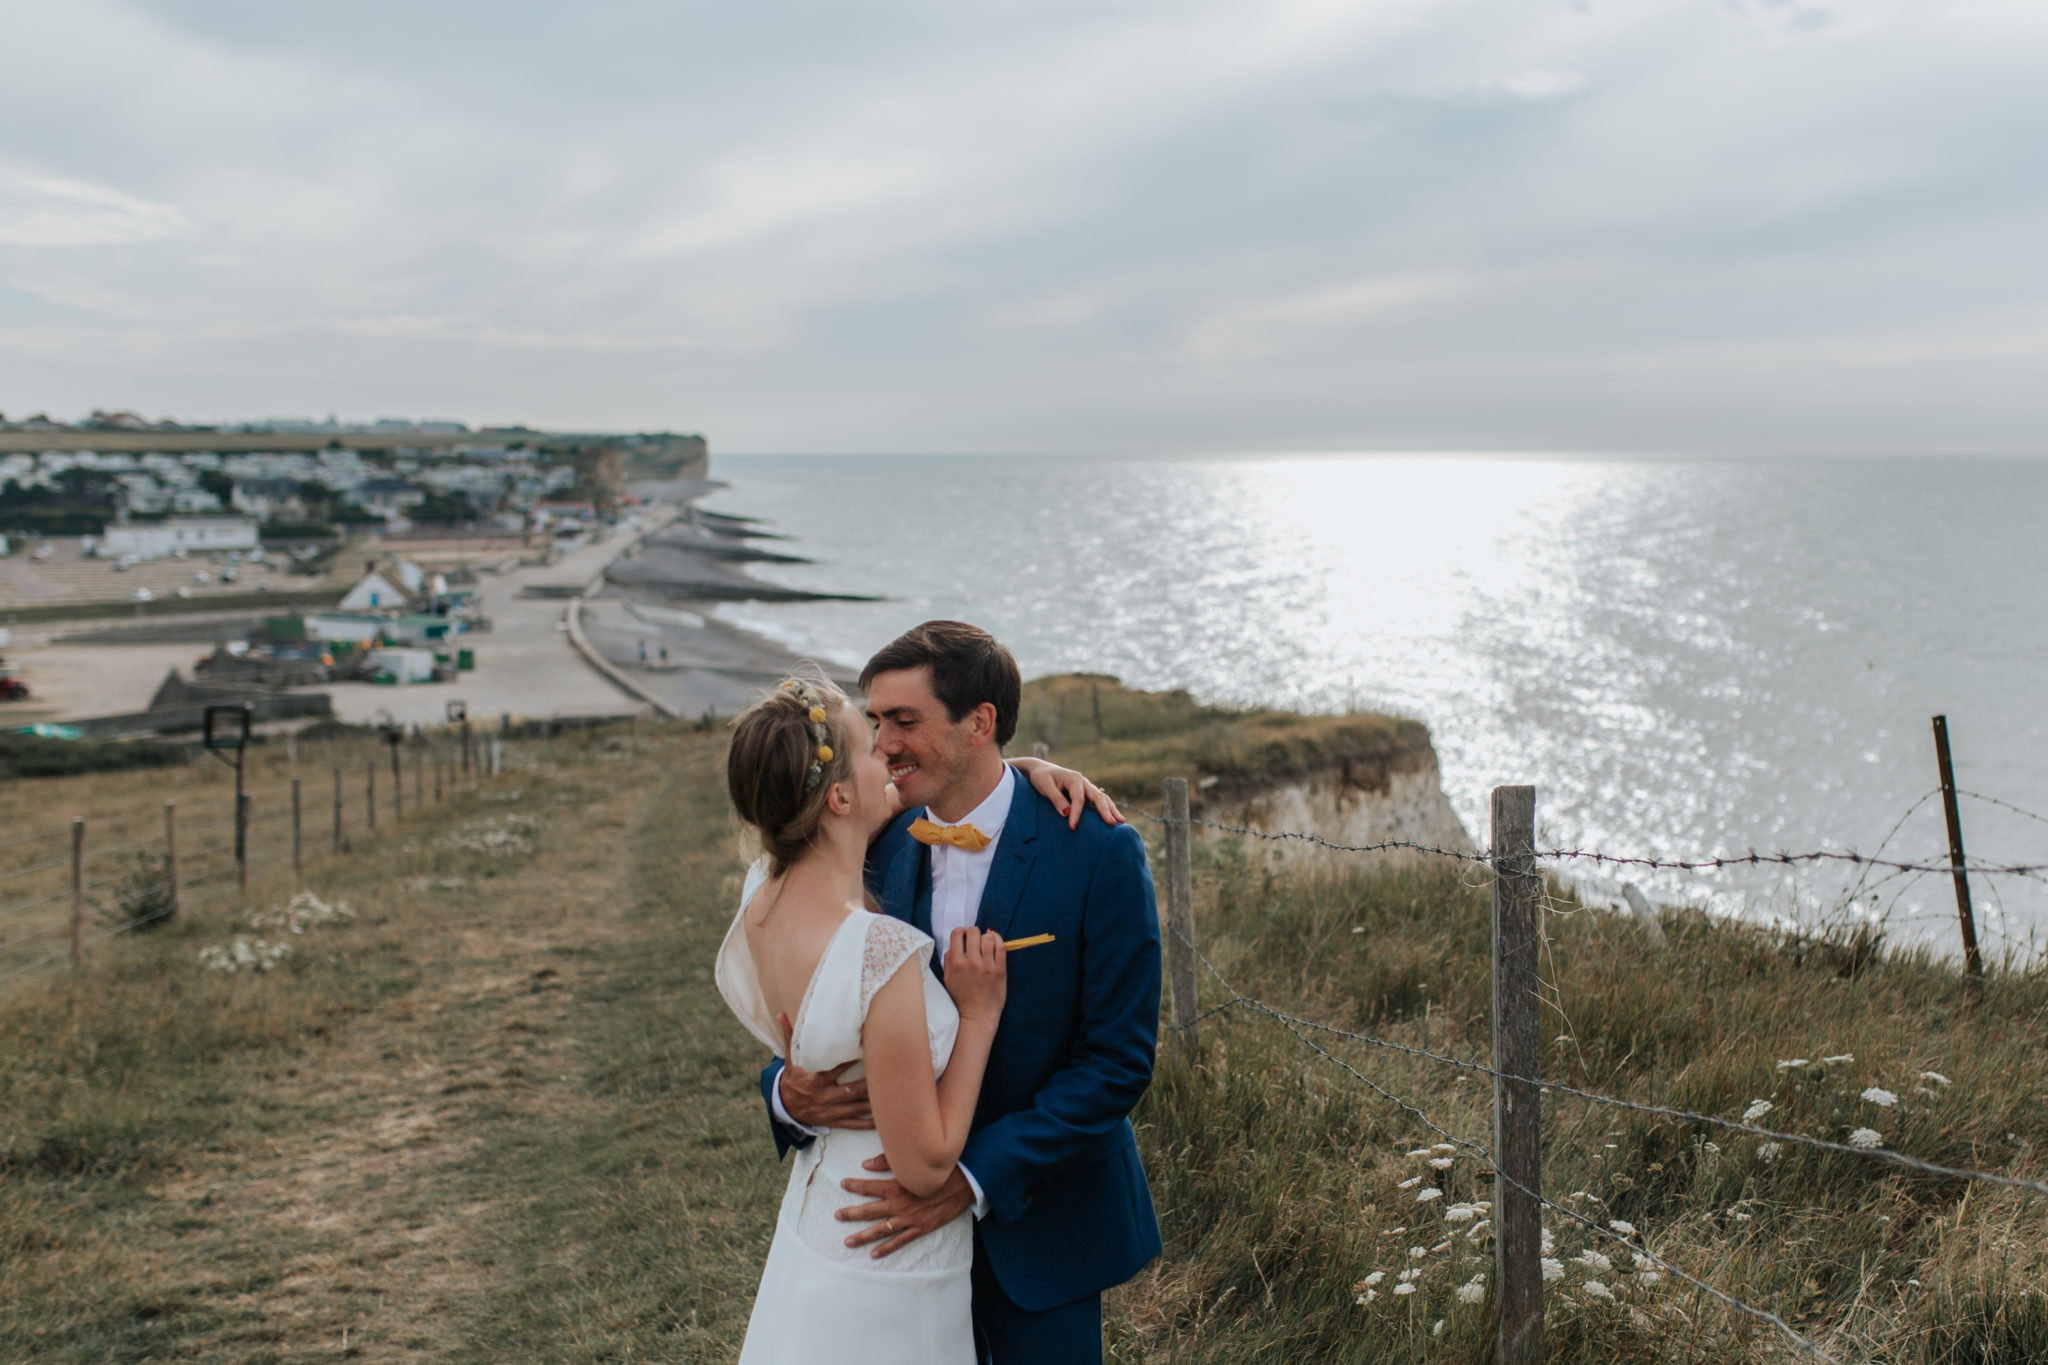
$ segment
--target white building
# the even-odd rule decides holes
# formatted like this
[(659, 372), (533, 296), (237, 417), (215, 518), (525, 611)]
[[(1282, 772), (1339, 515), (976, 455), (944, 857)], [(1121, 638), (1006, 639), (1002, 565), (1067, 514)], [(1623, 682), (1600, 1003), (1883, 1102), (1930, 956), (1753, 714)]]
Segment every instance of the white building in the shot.
[(181, 549), (190, 552), (255, 549), (258, 544), (257, 524), (253, 519), (237, 517), (171, 517), (162, 522), (109, 525), (100, 540), (98, 553), (103, 557), (117, 557), (129, 554), (164, 556)]

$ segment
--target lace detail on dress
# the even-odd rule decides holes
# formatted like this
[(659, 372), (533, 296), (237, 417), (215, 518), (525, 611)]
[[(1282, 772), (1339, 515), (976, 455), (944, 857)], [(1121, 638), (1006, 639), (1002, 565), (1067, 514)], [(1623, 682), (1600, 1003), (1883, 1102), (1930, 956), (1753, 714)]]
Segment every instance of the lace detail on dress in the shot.
[(930, 937), (905, 922), (891, 917), (877, 915), (868, 927), (864, 945), (860, 989), (860, 1015), (864, 1021), (874, 996), (914, 954), (929, 951), (932, 941)]

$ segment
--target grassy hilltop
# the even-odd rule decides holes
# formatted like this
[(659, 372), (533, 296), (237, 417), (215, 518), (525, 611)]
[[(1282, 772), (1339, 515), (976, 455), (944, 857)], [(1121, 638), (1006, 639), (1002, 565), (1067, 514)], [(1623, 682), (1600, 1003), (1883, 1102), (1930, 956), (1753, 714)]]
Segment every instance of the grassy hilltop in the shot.
[[(250, 928), (288, 898), (288, 873), (265, 873), (245, 901), (216, 895), (171, 928), (98, 946), (89, 969), (0, 983), (0, 1361), (171, 1360), (726, 1361), (735, 1355), (784, 1176), (767, 1144), (753, 1082), (761, 1050), (726, 1013), (709, 977), (743, 864), (723, 802), (723, 736), (645, 727), (513, 745), (504, 777), (363, 832), (351, 809), (349, 850), (309, 861), (309, 887), (354, 919)], [(1111, 1358), (1129, 1361), (1486, 1361), (1490, 1304), (1457, 1296), (1492, 1258), (1444, 1209), (1491, 1197), (1474, 1159), (1410, 1157), (1439, 1138), (1265, 1018), (1232, 1011), (1208, 1021), (1193, 1059), (1168, 1050), (1137, 1120), (1166, 1233), (1166, 1255), (1110, 1301)], [(1580, 910), (1561, 895), (1547, 919), (1544, 1073), (1594, 1090), (1732, 1116), (1767, 1098), (1772, 1125), (1830, 1139), (1870, 1125), (1893, 1147), (1946, 1163), (2043, 1176), (2048, 1124), (2040, 1050), (2048, 976), (1999, 975), (1973, 996), (1948, 965), (1866, 943), (1797, 943), (1688, 915), (1667, 915), (1661, 955), (1631, 921)], [(1772, 1159), (1755, 1141), (1546, 1097), (1545, 1190), (1637, 1228), (1653, 1248), (1711, 1283), (1781, 1314), (1842, 1360), (2020, 1362), (2048, 1358), (2048, 1201), (1790, 1147)], [(1197, 846), (1196, 918), (1205, 953), (1242, 989), (1300, 1015), (1483, 1061), (1488, 1050), (1487, 887), (1471, 870), (1277, 862), (1223, 838)], [(1060, 754), (1149, 804), (1163, 772), (1251, 775), (1331, 734), (1404, 736), (1403, 721), (1244, 717), (1106, 689), (1099, 748), (1085, 681), (1072, 681)], [(1578, 1261), (1587, 1239), (1556, 1223), (1563, 1279), (1548, 1289), (1554, 1361), (1793, 1359), (1784, 1339), (1667, 1280), (1653, 1286), (1619, 1253), (1602, 1269)], [(1484, 1081), (1324, 1035), (1318, 1042), (1464, 1139), (1490, 1140)], [(0, 814), (39, 822), (114, 796), (102, 776), (8, 784)], [(126, 805), (157, 810), (169, 783), (185, 810), (220, 781), (199, 769), (126, 778)], [(205, 971), (196, 955), (240, 937), (292, 944), (272, 970)], [(308, 827), (325, 830), (326, 788), (309, 780)], [(261, 790), (274, 791), (283, 758), (264, 749)], [(1855, 1061), (1778, 1070), (1779, 1060), (1846, 1055)], [(1871, 1085), (1898, 1094), (1890, 1109), (1858, 1098)], [(1416, 1293), (1391, 1292), (1412, 1265)]]

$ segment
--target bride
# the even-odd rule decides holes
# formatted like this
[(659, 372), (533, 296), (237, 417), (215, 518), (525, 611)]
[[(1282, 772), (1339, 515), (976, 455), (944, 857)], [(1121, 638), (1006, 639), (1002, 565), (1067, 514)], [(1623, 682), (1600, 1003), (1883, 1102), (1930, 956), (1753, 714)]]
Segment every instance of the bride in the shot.
[[(717, 957), (716, 984), (750, 1032), (779, 1055), (814, 1073), (853, 1062), (841, 1079), (867, 1078), (874, 1130), (834, 1129), (797, 1152), (747, 1333), (741, 1365), (781, 1365), (829, 1359), (836, 1365), (971, 1365), (976, 1358), (971, 1312), (972, 1222), (969, 1213), (884, 1260), (849, 1246), (836, 1209), (864, 1200), (841, 1190), (840, 1180), (863, 1177), (862, 1161), (886, 1153), (889, 1171), (910, 1192), (928, 1196), (947, 1181), (966, 1142), (1006, 991), (1006, 954), (999, 934), (967, 928), (952, 931), (942, 985), (928, 969), (933, 940), (907, 923), (872, 911), (862, 880), (868, 843), (902, 810), (868, 726), (842, 693), (827, 683), (791, 680), (738, 718), (728, 758), (728, 786), (736, 809), (764, 850), (745, 881), (740, 906)], [(1051, 797), (1062, 782), (1095, 796), (1076, 773), (1020, 759), (1034, 785)]]

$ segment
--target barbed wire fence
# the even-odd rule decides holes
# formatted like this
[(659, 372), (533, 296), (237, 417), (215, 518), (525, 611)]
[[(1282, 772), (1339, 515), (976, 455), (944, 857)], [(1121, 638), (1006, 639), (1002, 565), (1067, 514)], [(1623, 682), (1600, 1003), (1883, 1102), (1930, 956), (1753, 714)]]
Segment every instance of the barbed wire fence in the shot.
[[(1496, 788), (1489, 848), (1484, 852), (1403, 838), (1351, 845), (1303, 831), (1273, 831), (1190, 816), (1186, 780), (1166, 780), (1161, 811), (1128, 808), (1164, 833), (1165, 933), (1171, 1035), (1184, 1056), (1196, 1056), (1203, 1024), (1226, 1014), (1244, 1014), (1276, 1025), (1309, 1051), (1448, 1142), (1485, 1162), (1493, 1179), (1495, 1359), (1505, 1365), (1533, 1365), (1543, 1359), (1544, 1212), (1554, 1213), (1735, 1311), (1778, 1332), (1800, 1353), (1831, 1365), (1843, 1363), (1780, 1315), (1678, 1266), (1627, 1225), (1609, 1226), (1543, 1194), (1538, 1096), (1548, 1092), (1604, 1108), (1685, 1123), (1950, 1179), (2019, 1191), (2028, 1196), (2048, 1195), (2048, 1181), (1941, 1163), (1865, 1141), (1861, 1131), (1846, 1143), (1765, 1127), (1748, 1114), (1736, 1120), (1679, 1106), (1632, 1100), (1541, 1078), (1538, 1067), (1541, 985), (1535, 965), (1539, 914), (1550, 897), (1540, 865), (1572, 862), (1700, 873), (1744, 867), (1788, 867), (1837, 862), (1861, 869), (1851, 894), (1866, 891), (1873, 871), (1887, 880), (1945, 873), (1956, 878), (1966, 943), (1971, 942), (1966, 876), (2040, 878), (2048, 864), (1993, 862), (1964, 856), (1953, 798), (1962, 794), (2045, 824), (2048, 818), (1999, 799), (1955, 789), (1944, 761), (1944, 785), (1914, 801), (1870, 856), (1848, 849), (1760, 852), (1669, 858), (1536, 845), (1534, 788)], [(1299, 845), (1345, 855), (1401, 854), (1446, 861), (1484, 875), (1492, 883), (1494, 1063), (1488, 1064), (1299, 1016), (1240, 989), (1197, 946), (1193, 913), (1192, 833), (1197, 829), (1248, 840)], [(1315, 1040), (1321, 1035), (1488, 1079), (1493, 1083), (1493, 1142), (1474, 1142)], [(1908, 819), (1937, 795), (1947, 797), (1951, 858), (1941, 862), (1885, 857), (1885, 852)], [(1199, 1002), (1198, 973), (1206, 973), (1226, 998), (1203, 1009)], [(1966, 966), (1973, 982), (1983, 971), (1974, 958)]]

